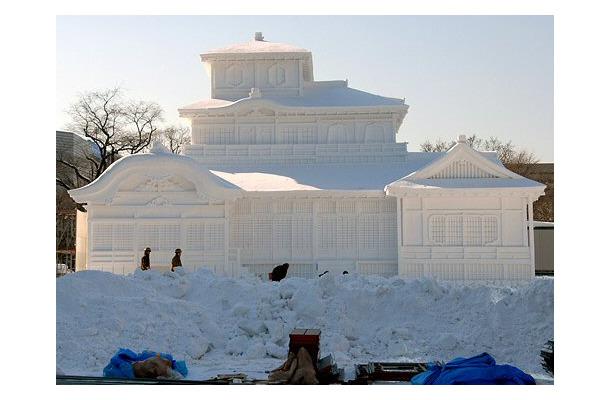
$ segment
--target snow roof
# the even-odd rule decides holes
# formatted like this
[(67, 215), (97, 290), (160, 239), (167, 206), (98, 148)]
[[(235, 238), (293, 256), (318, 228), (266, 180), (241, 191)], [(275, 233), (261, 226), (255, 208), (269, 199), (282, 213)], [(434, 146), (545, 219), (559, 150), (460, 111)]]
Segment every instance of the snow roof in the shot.
[(261, 53), (310, 53), (309, 51), (303, 48), (287, 44), (260, 40), (255, 40), (244, 43), (240, 43), (222, 47), (202, 53), (202, 58), (213, 55), (230, 54)]
[(246, 191), (284, 191), (307, 190), (377, 190), (382, 191), (387, 184), (397, 180), (440, 156), (440, 153), (420, 153), (413, 157), (408, 154), (406, 163), (354, 164), (326, 164), (304, 165), (247, 165), (209, 166), (211, 172), (220, 178)]
[[(433, 152), (407, 152), (407, 162), (348, 164), (280, 165), (276, 164), (246, 165), (206, 165), (212, 173), (223, 180), (245, 191), (258, 191), (262, 192), (308, 190), (376, 190), (383, 191), (386, 185), (395, 182), (401, 185), (409, 185), (414, 188), (432, 187), (445, 188), (464, 188), (535, 187), (542, 186), (540, 183), (526, 179), (501, 179), (495, 178), (487, 180), (476, 179), (446, 180), (404, 181), (405, 177), (427, 167), (444, 157), (445, 153)], [(495, 152), (483, 152), (482, 156), (492, 162), (499, 162)]]
[(229, 107), (233, 105), (242, 104), (253, 101), (266, 101), (281, 107), (309, 107), (313, 108), (322, 107), (380, 107), (395, 106), (403, 108), (408, 107), (405, 103), (403, 99), (399, 99), (381, 96), (348, 87), (346, 81), (329, 81), (325, 82), (316, 82), (304, 86), (302, 96), (297, 96), (293, 97), (264, 95), (260, 98), (245, 98), (234, 101), (215, 99), (206, 100), (187, 105), (180, 108), (180, 111), (196, 111), (215, 108)]

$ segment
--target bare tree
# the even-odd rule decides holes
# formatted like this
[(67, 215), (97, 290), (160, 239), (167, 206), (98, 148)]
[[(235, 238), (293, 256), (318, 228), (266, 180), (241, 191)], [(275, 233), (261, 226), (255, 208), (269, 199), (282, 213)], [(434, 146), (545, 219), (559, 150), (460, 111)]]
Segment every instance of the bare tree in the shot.
[[(513, 165), (520, 166), (524, 164), (534, 164), (540, 161), (533, 152), (526, 150), (517, 150), (512, 141), (504, 142), (492, 135), (489, 139), (484, 140), (475, 135), (467, 136), (467, 143), (475, 150), (492, 151), (496, 152), (500, 161), (508, 168)], [(432, 145), (430, 141), (426, 140), (420, 147), (422, 152), (441, 152), (446, 151), (452, 147), (455, 143), (438, 139), (436, 144)]]
[[(98, 150), (98, 154), (84, 154), (78, 158), (57, 154), (57, 164), (62, 166), (63, 170), (69, 170), (76, 179), (72, 180), (58, 174), (56, 178), (57, 184), (67, 189), (72, 189), (91, 182), (101, 175), (111, 164), (123, 155), (138, 153), (150, 146), (152, 140), (158, 129), (158, 124), (163, 121), (163, 111), (157, 103), (144, 101), (124, 100), (122, 91), (120, 87), (99, 91), (90, 91), (79, 94), (76, 102), (71, 105), (67, 112), (70, 116), (72, 121), (68, 126), (69, 130), (90, 139)], [(82, 168), (85, 163), (87, 168)]]
[(163, 142), (166, 147), (174, 154), (182, 154), (184, 151), (184, 146), (192, 141), (191, 140), (190, 130), (188, 127), (173, 125), (159, 131), (157, 139)]
[(448, 150), (452, 147), (455, 142), (448, 142), (441, 140), (443, 139), (438, 139), (436, 143), (434, 144), (428, 140), (425, 141), (420, 147), (421, 151), (424, 152), (443, 152)]

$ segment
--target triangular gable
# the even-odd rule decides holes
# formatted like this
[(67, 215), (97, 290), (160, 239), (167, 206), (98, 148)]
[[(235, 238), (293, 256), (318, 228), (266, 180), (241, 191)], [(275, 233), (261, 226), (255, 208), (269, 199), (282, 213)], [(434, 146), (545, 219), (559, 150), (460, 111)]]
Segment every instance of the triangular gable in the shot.
[(414, 172), (402, 179), (411, 181), (415, 180), (438, 179), (488, 179), (492, 178), (509, 179), (522, 179), (523, 177), (492, 161), (479, 152), (473, 149), (467, 144), (465, 140), (461, 139), (439, 159), (420, 170)]

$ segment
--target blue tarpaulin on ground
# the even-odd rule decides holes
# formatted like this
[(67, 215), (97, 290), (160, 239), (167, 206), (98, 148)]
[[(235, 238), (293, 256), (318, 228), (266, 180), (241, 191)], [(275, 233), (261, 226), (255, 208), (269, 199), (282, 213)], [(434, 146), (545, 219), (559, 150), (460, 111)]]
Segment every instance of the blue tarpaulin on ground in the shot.
[(121, 348), (111, 359), (107, 366), (103, 369), (103, 376), (111, 378), (122, 378), (133, 379), (135, 378), (133, 368), (131, 364), (133, 362), (145, 360), (158, 354), (162, 357), (171, 361), (173, 369), (178, 372), (184, 377), (186, 377), (188, 370), (184, 361), (176, 361), (170, 354), (148, 351), (137, 354), (131, 350)]
[(428, 370), (415, 376), (411, 380), (411, 384), (432, 385), (523, 385), (536, 385), (534, 378), (515, 367), (510, 365), (496, 365), (494, 358), (487, 353), (483, 353), (470, 358), (457, 358), (445, 364), (440, 365), (433, 363), (428, 364)]

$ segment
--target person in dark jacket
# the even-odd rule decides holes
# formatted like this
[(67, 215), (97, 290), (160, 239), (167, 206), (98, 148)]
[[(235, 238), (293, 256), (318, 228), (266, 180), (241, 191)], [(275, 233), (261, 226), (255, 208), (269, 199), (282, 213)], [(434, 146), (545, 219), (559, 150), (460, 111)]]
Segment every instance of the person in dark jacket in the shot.
[(288, 263), (284, 263), (284, 264), (276, 266), (273, 270), (271, 274), (271, 280), (274, 281), (280, 281), (284, 278), (286, 277), (289, 266), (289, 264)]
[(150, 270), (150, 260), (149, 256), (151, 252), (151, 251), (150, 247), (146, 247), (145, 252), (144, 250), (144, 255), (141, 260), (141, 269), (144, 270)]
[(180, 259), (182, 253), (181, 249), (176, 249), (175, 251), (175, 255), (172, 260), (171, 263), (171, 271), (174, 272), (174, 268), (177, 267), (182, 267), (181, 258)]

